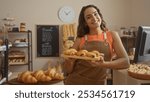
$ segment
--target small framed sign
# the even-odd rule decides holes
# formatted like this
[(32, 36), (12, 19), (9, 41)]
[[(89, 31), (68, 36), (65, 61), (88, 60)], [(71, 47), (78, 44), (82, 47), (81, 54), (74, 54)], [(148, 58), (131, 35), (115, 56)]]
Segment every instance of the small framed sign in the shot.
[(37, 34), (37, 57), (59, 57), (59, 25), (38, 25), (36, 26)]

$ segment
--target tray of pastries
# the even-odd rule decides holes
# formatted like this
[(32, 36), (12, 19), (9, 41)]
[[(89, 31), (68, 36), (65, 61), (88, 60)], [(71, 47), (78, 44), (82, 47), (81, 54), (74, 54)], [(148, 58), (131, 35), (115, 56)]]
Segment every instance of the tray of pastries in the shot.
[(18, 57), (22, 58), (25, 57), (25, 52), (16, 50), (14, 51), (10, 51), (9, 54), (9, 58), (20, 58)]
[(80, 59), (87, 60), (98, 61), (103, 59), (104, 55), (104, 54), (97, 51), (96, 50), (92, 51), (82, 50), (78, 51), (72, 48), (70, 49), (68, 49), (63, 52), (63, 54), (61, 54), (61, 57), (67, 58), (71, 58)]
[(57, 83), (63, 80), (64, 78), (63, 73), (59, 72), (54, 68), (46, 70), (42, 70), (32, 71), (34, 72), (30, 71), (26, 71), (19, 73), (17, 77), (8, 81), (8, 84), (17, 85), (45, 85)]
[(26, 63), (25, 58), (12, 58), (14, 59), (9, 59), (9, 65), (13, 65), (26, 64), (27, 62)]
[(128, 75), (134, 78), (144, 80), (150, 80), (150, 66), (149, 66), (145, 64), (131, 64), (127, 71), (128, 71)]

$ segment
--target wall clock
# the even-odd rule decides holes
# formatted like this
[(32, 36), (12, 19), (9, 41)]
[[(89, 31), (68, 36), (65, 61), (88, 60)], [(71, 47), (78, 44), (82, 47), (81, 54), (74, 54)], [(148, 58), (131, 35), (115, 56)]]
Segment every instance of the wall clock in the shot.
[(75, 17), (75, 12), (73, 8), (69, 6), (65, 6), (61, 8), (60, 9), (58, 13), (58, 16), (61, 21), (65, 22), (69, 22), (73, 21), (73, 20)]

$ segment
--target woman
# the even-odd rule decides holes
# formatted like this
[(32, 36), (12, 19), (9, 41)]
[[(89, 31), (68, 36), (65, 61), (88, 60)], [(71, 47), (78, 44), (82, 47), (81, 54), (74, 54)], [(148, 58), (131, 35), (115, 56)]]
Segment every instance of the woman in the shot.
[[(90, 61), (70, 59), (65, 60), (64, 67), (65, 68), (66, 68), (68, 75), (67, 74), (65, 81), (64, 79), (64, 84), (75, 85), (94, 85), (98, 84), (100, 85), (105, 84), (106, 78), (106, 72), (107, 68), (113, 69), (117, 69), (128, 68), (130, 63), (126, 52), (124, 48), (120, 39), (120, 38), (116, 32), (108, 31), (108, 29), (106, 27), (105, 20), (104, 22), (103, 17), (100, 11), (96, 6), (92, 5), (88, 5), (84, 7), (83, 7), (80, 13), (78, 22), (79, 24), (77, 30), (77, 38), (74, 44), (73, 48), (77, 50), (77, 51), (85, 49), (85, 50), (90, 51), (96, 50), (100, 52), (100, 53), (104, 53), (104, 57), (103, 61)], [(112, 59), (114, 52), (117, 57), (117, 59), (116, 60), (112, 60)]]

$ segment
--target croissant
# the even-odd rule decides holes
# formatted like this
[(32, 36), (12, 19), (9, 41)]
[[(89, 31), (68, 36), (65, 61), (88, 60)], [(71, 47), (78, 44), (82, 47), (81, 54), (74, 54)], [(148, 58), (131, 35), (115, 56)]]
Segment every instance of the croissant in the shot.
[(86, 56), (86, 55), (88, 51), (86, 50), (82, 50), (78, 51), (76, 55), (79, 56)]
[(93, 50), (95, 51), (91, 51), (96, 54), (97, 57), (101, 56), (104, 57), (104, 54), (99, 52), (100, 51)]
[(51, 68), (53, 69), (48, 69), (45, 73), (46, 75), (52, 77), (53, 79), (56, 73), (56, 68)]
[(77, 50), (72, 48), (70, 49), (69, 49), (65, 51), (64, 50), (64, 54), (69, 55), (75, 55), (77, 52)]
[(96, 58), (97, 57), (95, 53), (91, 52), (87, 52), (87, 57)]
[(52, 78), (55, 79), (60, 79), (60, 80), (64, 79), (64, 77), (63, 73), (55, 73), (54, 77)]
[(39, 81), (46, 82), (46, 81), (50, 81), (52, 78), (50, 76), (46, 76), (43, 70), (37, 70), (39, 71), (35, 71), (33, 74), (35, 78)]
[(23, 72), (19, 74), (18, 75), (17, 80), (21, 82), (29, 84), (33, 84), (37, 83), (37, 79), (36, 78), (32, 76), (32, 72), (28, 71), (24, 71), (26, 72)]
[(91, 52), (94, 53), (95, 53), (97, 57), (100, 56), (100, 52), (95, 50)]

